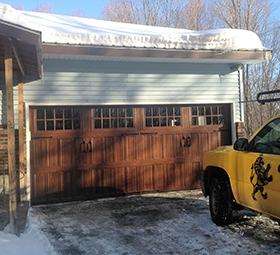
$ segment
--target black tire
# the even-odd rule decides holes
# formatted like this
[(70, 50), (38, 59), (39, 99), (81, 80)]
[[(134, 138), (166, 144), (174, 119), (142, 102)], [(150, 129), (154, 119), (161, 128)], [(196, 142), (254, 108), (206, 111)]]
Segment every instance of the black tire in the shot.
[(226, 225), (232, 222), (232, 211), (233, 201), (229, 184), (227, 180), (223, 179), (218, 179), (214, 178), (211, 182), (210, 187), (210, 191), (209, 202), (212, 221), (217, 225), (220, 226)]

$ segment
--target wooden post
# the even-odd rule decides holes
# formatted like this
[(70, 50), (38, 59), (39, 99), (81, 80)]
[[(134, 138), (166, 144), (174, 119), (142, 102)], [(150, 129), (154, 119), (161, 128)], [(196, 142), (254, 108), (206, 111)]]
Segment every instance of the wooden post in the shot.
[[(23, 112), (24, 114), (23, 107), (23, 77), (20, 73), (18, 76), (18, 108), (19, 128), (19, 134), (18, 132), (19, 140), (19, 178), (21, 178), (25, 172), (24, 152), (24, 117)], [(19, 186), (20, 191), (19, 193), (21, 202), (26, 200), (25, 183), (25, 179), (23, 178), (19, 180)]]
[(7, 117), (8, 146), (8, 158), (9, 180), (9, 201), (10, 223), (10, 234), (17, 234), (17, 176), (15, 166), (15, 140), (14, 117), (14, 112), (13, 89), (13, 67), (12, 52), (12, 48), (10, 44), (5, 44), (5, 71), (6, 93)]

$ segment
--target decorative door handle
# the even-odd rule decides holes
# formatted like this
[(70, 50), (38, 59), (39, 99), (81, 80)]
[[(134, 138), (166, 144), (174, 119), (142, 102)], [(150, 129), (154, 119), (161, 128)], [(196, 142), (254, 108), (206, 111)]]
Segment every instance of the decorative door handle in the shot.
[(184, 135), (180, 140), (180, 146), (182, 147), (186, 147), (186, 138)]
[(191, 137), (189, 136), (188, 135), (187, 142), (187, 147), (191, 147), (192, 143)]
[(87, 153), (87, 148), (86, 141), (83, 141), (84, 148), (83, 152), (86, 153)]
[(87, 145), (87, 152), (90, 152), (91, 154), (92, 150), (92, 143), (90, 140)]

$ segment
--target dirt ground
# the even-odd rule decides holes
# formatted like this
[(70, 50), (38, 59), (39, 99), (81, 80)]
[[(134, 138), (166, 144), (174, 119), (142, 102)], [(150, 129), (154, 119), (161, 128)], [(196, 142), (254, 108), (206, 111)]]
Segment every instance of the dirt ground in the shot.
[(40, 221), (40, 229), (47, 237), (57, 253), (62, 255), (95, 254), (204, 254), (280, 254), (280, 230), (278, 222), (266, 216), (257, 214), (249, 210), (244, 210), (234, 213), (234, 223), (224, 227), (218, 227), (211, 221), (208, 201), (199, 190), (185, 191), (151, 194), (77, 202), (32, 207), (28, 214)]

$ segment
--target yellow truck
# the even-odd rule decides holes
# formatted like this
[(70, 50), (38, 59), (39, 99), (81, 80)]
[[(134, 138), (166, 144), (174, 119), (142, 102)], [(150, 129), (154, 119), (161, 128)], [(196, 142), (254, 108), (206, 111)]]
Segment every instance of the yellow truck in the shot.
[(232, 210), (239, 209), (245, 207), (267, 214), (276, 218), (280, 219), (280, 115), (277, 115), (260, 128), (251, 139), (241, 138), (236, 141), (233, 146), (224, 146), (205, 153), (203, 159), (203, 170), (201, 174), (201, 187), (205, 197), (209, 196), (209, 202), (211, 217), (214, 223), (218, 225), (226, 225), (232, 221)]

